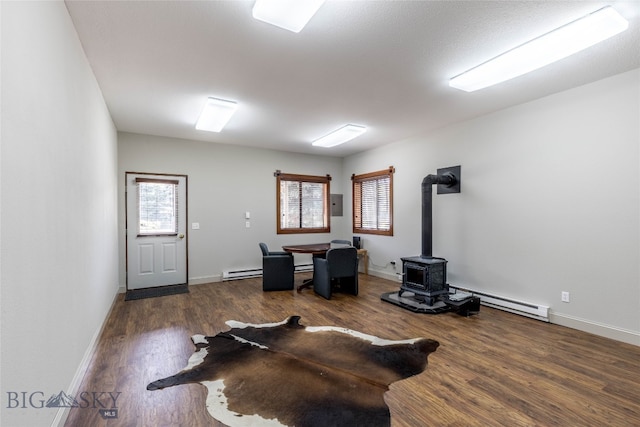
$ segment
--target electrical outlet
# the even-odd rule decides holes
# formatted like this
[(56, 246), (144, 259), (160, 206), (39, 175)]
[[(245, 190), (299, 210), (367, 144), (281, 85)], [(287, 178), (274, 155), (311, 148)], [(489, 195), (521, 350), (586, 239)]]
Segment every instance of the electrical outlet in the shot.
[(393, 268), (394, 270), (396, 267), (396, 262), (397, 261), (394, 260), (390, 261), (390, 264)]
[(565, 291), (562, 291), (561, 294), (561, 298), (562, 302), (570, 303), (570, 296), (569, 292)]

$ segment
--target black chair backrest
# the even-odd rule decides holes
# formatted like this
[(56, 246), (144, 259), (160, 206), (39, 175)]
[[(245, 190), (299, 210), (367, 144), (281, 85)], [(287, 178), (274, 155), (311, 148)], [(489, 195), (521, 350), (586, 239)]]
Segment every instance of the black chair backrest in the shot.
[(350, 241), (348, 240), (335, 239), (330, 241), (330, 248), (338, 248), (352, 246)]
[(330, 277), (348, 277), (357, 275), (357, 267), (358, 262), (357, 251), (353, 246), (349, 247), (335, 248), (327, 250), (326, 256), (328, 267)]
[(351, 241), (347, 240), (335, 239), (330, 241), (331, 244), (336, 244), (352, 246)]
[(269, 255), (269, 251), (267, 245), (264, 243), (259, 243), (259, 245), (262, 251), (264, 257)]

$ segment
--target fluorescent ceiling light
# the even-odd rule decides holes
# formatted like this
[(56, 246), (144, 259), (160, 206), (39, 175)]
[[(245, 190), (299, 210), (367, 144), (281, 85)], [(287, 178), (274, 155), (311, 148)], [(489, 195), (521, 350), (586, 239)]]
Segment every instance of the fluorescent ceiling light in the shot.
[(326, 0), (256, 0), (252, 13), (254, 18), (296, 33), (300, 32)]
[(312, 145), (316, 146), (325, 147), (332, 147), (346, 142), (360, 135), (366, 131), (366, 127), (361, 126), (357, 125), (349, 124), (329, 134), (314, 141)]
[(220, 132), (230, 119), (237, 109), (238, 105), (236, 102), (209, 97), (196, 124), (196, 129), (213, 132)]
[(594, 45), (623, 31), (628, 28), (628, 22), (611, 7), (607, 6), (504, 53), (451, 79), (449, 86), (470, 92), (496, 84), (532, 71), (559, 60)]

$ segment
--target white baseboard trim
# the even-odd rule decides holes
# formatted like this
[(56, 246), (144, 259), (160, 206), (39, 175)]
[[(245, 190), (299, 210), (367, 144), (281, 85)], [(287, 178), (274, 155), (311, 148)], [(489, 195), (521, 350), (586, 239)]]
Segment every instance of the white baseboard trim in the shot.
[[(109, 318), (116, 302), (119, 292), (114, 295), (112, 303), (107, 313), (100, 326), (93, 335), (70, 384), (67, 390), (68, 395), (76, 396), (83, 379), (86, 373), (90, 363), (97, 349), (97, 345), (101, 336), (107, 321)], [(57, 412), (52, 422), (51, 427), (63, 427), (66, 422), (70, 408), (66, 407), (60, 407)]]
[(558, 325), (563, 326), (604, 337), (634, 345), (640, 346), (640, 332), (629, 330), (584, 319), (564, 314), (556, 313), (551, 311), (549, 315), (550, 322)]
[(188, 284), (191, 285), (196, 285), (209, 283), (216, 282), (222, 282), (222, 274), (216, 274), (218, 275), (208, 276), (196, 277), (192, 277), (188, 279)]
[(400, 274), (396, 272), (388, 272), (384, 271), (376, 270), (370, 268), (368, 271), (369, 275), (397, 282), (399, 286), (402, 282), (402, 280)]
[[(197, 285), (215, 282), (222, 282), (222, 274), (217, 275), (198, 277), (192, 277), (188, 279), (188, 285)], [(121, 293), (126, 293), (126, 285), (120, 285), (118, 292)]]

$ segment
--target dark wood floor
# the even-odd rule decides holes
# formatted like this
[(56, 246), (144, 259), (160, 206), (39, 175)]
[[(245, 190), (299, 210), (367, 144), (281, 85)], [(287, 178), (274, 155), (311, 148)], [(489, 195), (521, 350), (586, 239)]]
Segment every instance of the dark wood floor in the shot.
[[(261, 278), (192, 286), (187, 294), (124, 302), (122, 294), (118, 297), (99, 342), (97, 352), (79, 390), (94, 392), (121, 392), (117, 399), (118, 419), (104, 420), (94, 407), (72, 409), (65, 426), (222, 426), (207, 413), (205, 406), (206, 389), (198, 384), (183, 385), (156, 391), (146, 391), (146, 385), (154, 380), (175, 374), (185, 366), (194, 349), (189, 337), (195, 334), (213, 335), (228, 329), (224, 322), (231, 319), (254, 323), (278, 322), (291, 315), (301, 315), (301, 324), (317, 326), (335, 325), (390, 339), (425, 337), (440, 341), (440, 347), (430, 356), (428, 368), (419, 375), (391, 385), (386, 397), (392, 416), (393, 426), (640, 426), (640, 347), (622, 343), (566, 328), (483, 307), (479, 315), (466, 318), (452, 313), (434, 315), (413, 313), (380, 300), (381, 293), (397, 290), (397, 283), (370, 276), (360, 275), (360, 296), (337, 294), (330, 302), (315, 295), (312, 290), (262, 293)], [(297, 275), (295, 280), (300, 281), (305, 275)]]

